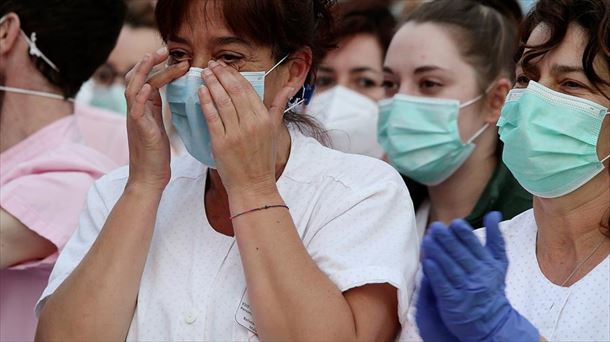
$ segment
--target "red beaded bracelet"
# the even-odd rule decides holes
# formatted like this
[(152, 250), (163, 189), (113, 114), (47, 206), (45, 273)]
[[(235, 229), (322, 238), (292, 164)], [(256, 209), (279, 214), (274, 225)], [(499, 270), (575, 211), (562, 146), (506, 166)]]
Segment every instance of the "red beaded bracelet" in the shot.
[(285, 205), (265, 205), (265, 206), (249, 210), (243, 212), (232, 216), (231, 215), (230, 220), (232, 220), (238, 217), (252, 212), (269, 209), (274, 208), (284, 208), (288, 210), (289, 210), (289, 207)]

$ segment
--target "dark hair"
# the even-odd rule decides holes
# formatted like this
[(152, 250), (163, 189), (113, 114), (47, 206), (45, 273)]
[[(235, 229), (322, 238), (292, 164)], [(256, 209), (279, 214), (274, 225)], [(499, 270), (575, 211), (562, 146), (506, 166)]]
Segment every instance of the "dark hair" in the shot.
[(127, 6), (127, 11), (125, 20), (125, 24), (133, 28), (151, 28), (156, 29), (157, 27), (155, 17), (155, 7), (153, 3), (149, 1), (135, 0), (129, 0), (126, 2)]
[(58, 68), (59, 72), (55, 71), (40, 58), (32, 56), (26, 51), (26, 56), (30, 58), (41, 73), (50, 83), (60, 88), (66, 98), (75, 96), (84, 82), (88, 80), (99, 66), (105, 62), (115, 45), (122, 26), (125, 14), (125, 5), (122, 0), (1, 0), (0, 5), (0, 17), (12, 12), (16, 13), (19, 17), (21, 22), (21, 28), (28, 37), (35, 31), (37, 38), (36, 45)]
[(479, 85), (483, 91), (493, 80), (502, 75), (514, 80), (515, 66), (512, 56), (518, 45), (518, 29), (522, 16), (520, 5), (514, 0), (438, 0), (433, 2), (425, 3), (420, 6), (407, 17), (407, 21), (421, 22), (430, 22), (450, 26), (450, 32), (457, 36), (456, 40), (463, 56), (477, 71), (479, 78)]
[[(262, 46), (269, 46), (272, 50), (273, 56), (276, 61), (307, 46), (311, 49), (313, 57), (311, 69), (307, 82), (313, 83), (315, 73), (320, 62), (328, 49), (334, 46), (332, 32), (334, 27), (331, 9), (336, 0), (224, 0), (216, 2), (227, 26), (238, 36), (245, 37)], [(186, 0), (158, 0), (155, 11), (155, 15), (160, 33), (165, 42), (173, 34), (177, 32), (181, 24), (188, 19), (189, 10), (196, 1)], [(313, 118), (306, 115), (289, 112), (284, 115), (284, 121), (289, 124), (293, 124), (300, 130), (314, 137), (323, 142), (327, 140), (322, 130)], [(213, 0), (206, 0), (206, 6)], [(200, 14), (205, 17), (206, 12)]]
[(337, 25), (335, 32), (335, 41), (340, 41), (354, 36), (360, 34), (369, 34), (375, 37), (381, 48), (384, 57), (393, 37), (396, 25), (396, 21), (394, 17), (387, 6), (371, 4), (363, 4), (359, 2), (342, 3), (335, 7), (334, 11), (336, 19)]
[[(605, 97), (610, 99), (609, 95), (601, 92), (600, 85), (610, 86), (610, 81), (603, 79), (594, 69), (595, 58), (600, 55), (604, 58), (606, 64), (610, 69), (610, 2), (606, 0), (540, 0), (535, 7), (531, 10), (523, 24), (523, 31), (521, 35), (521, 44), (515, 57), (516, 61), (522, 60), (522, 65), (525, 70), (531, 69), (531, 61), (536, 58), (542, 56), (558, 47), (565, 37), (570, 23), (575, 23), (585, 30), (587, 34), (587, 41), (582, 60), (582, 65), (586, 76)], [(542, 22), (550, 28), (550, 38), (542, 44), (535, 46), (530, 46), (526, 44), (533, 30)], [(524, 52), (527, 47), (528, 51)]]

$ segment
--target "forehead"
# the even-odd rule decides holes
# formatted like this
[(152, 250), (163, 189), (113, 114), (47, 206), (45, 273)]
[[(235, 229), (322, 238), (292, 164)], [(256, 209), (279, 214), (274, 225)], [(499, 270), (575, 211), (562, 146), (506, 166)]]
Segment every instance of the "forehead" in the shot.
[[(578, 66), (582, 64), (582, 59), (588, 38), (585, 30), (577, 24), (570, 24), (564, 38), (560, 44), (542, 58), (543, 61), (552, 64), (558, 64)], [(527, 42), (527, 46), (533, 46), (542, 45), (550, 39), (551, 35), (550, 29), (546, 24), (541, 23), (533, 30)], [(536, 64), (540, 59), (532, 61)], [(529, 51), (525, 48), (525, 52)]]
[(430, 65), (436, 65), (445, 68), (447, 68), (464, 62), (454, 38), (449, 32), (450, 28), (440, 25), (432, 23), (421, 23), (407, 22), (397, 33), (393, 39), (386, 58), (386, 65), (391, 68), (397, 73), (408, 72), (417, 67), (423, 64)]
[(221, 36), (233, 36), (234, 34), (225, 21), (221, 6), (215, 1), (190, 1), (185, 12), (183, 19), (179, 24), (177, 28), (177, 32), (170, 34), (169, 39), (171, 40), (177, 36), (183, 38), (190, 39), (192, 44), (200, 44), (211, 38)]
[(383, 54), (381, 46), (375, 37), (370, 34), (359, 34), (352, 37), (349, 37), (338, 43), (338, 48), (333, 50), (328, 53), (323, 62), (324, 66), (329, 66), (336, 70), (347, 70), (360, 67), (366, 67), (375, 69), (381, 71), (383, 60)]

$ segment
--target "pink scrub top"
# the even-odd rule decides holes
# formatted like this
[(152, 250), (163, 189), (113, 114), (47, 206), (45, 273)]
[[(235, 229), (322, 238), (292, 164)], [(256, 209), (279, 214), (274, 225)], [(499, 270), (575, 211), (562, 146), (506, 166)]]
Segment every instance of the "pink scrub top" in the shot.
[[(46, 126), (11, 148), (0, 154), (0, 207), (23, 223), (25, 226), (51, 242), (61, 250), (78, 225), (79, 216), (88, 190), (96, 179), (118, 166), (116, 162), (92, 148), (85, 145), (75, 115), (70, 115)], [(35, 260), (14, 266), (8, 269), (0, 270), (0, 341), (33, 341), (37, 320), (34, 313), (34, 306), (46, 285), (51, 270), (58, 254), (57, 252), (41, 260)]]
[(80, 130), (82, 134), (84, 143), (88, 146), (102, 153), (121, 166), (129, 164), (128, 138), (127, 135), (126, 120), (125, 116), (118, 115), (112, 112), (84, 105), (76, 104), (76, 119)]

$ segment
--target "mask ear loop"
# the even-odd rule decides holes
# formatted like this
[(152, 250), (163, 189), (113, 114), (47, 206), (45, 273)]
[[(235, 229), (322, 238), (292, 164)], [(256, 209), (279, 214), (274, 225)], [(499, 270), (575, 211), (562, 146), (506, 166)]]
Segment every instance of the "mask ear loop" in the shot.
[(37, 96), (42, 97), (59, 100), (73, 102), (75, 102), (74, 98), (70, 98), (66, 99), (62, 95), (44, 92), (24, 89), (4, 86), (0, 86), (0, 91), (4, 91), (9, 92), (20, 94)]
[(290, 55), (287, 55), (284, 57), (277, 63), (268, 71), (260, 78), (264, 78), (273, 71), (286, 60), (289, 56)]
[[(494, 84), (495, 83), (491, 83), (484, 92), (484, 94), (482, 94), (471, 100), (464, 103), (464, 104), (460, 105), (460, 109), (462, 109), (471, 105), (477, 102), (483, 98), (490, 91)], [(466, 142), (466, 144), (470, 144), (480, 136), (490, 125), (489, 123), (486, 123)]]
[(48, 58), (43, 54), (37, 46), (36, 43), (37, 37), (35, 32), (32, 32), (30, 38), (27, 37), (25, 33), (21, 31), (22, 36), (27, 42), (30, 47), (29, 52), (30, 55), (43, 59), (47, 64), (57, 72), (59, 72), (59, 70), (57, 66)]
[(289, 106), (284, 112), (284, 114), (292, 110), (305, 102), (305, 99), (302, 99)]
[[(47, 57), (43, 54), (41, 50), (37, 47), (36, 43), (37, 37), (35, 32), (32, 32), (30, 38), (28, 38), (24, 31), (20, 30), (21, 35), (26, 41), (29, 46), (29, 54), (38, 58), (43, 59), (51, 68), (57, 72), (59, 72), (59, 68)], [(4, 23), (7, 17), (5, 14), (0, 20), (0, 24)]]

